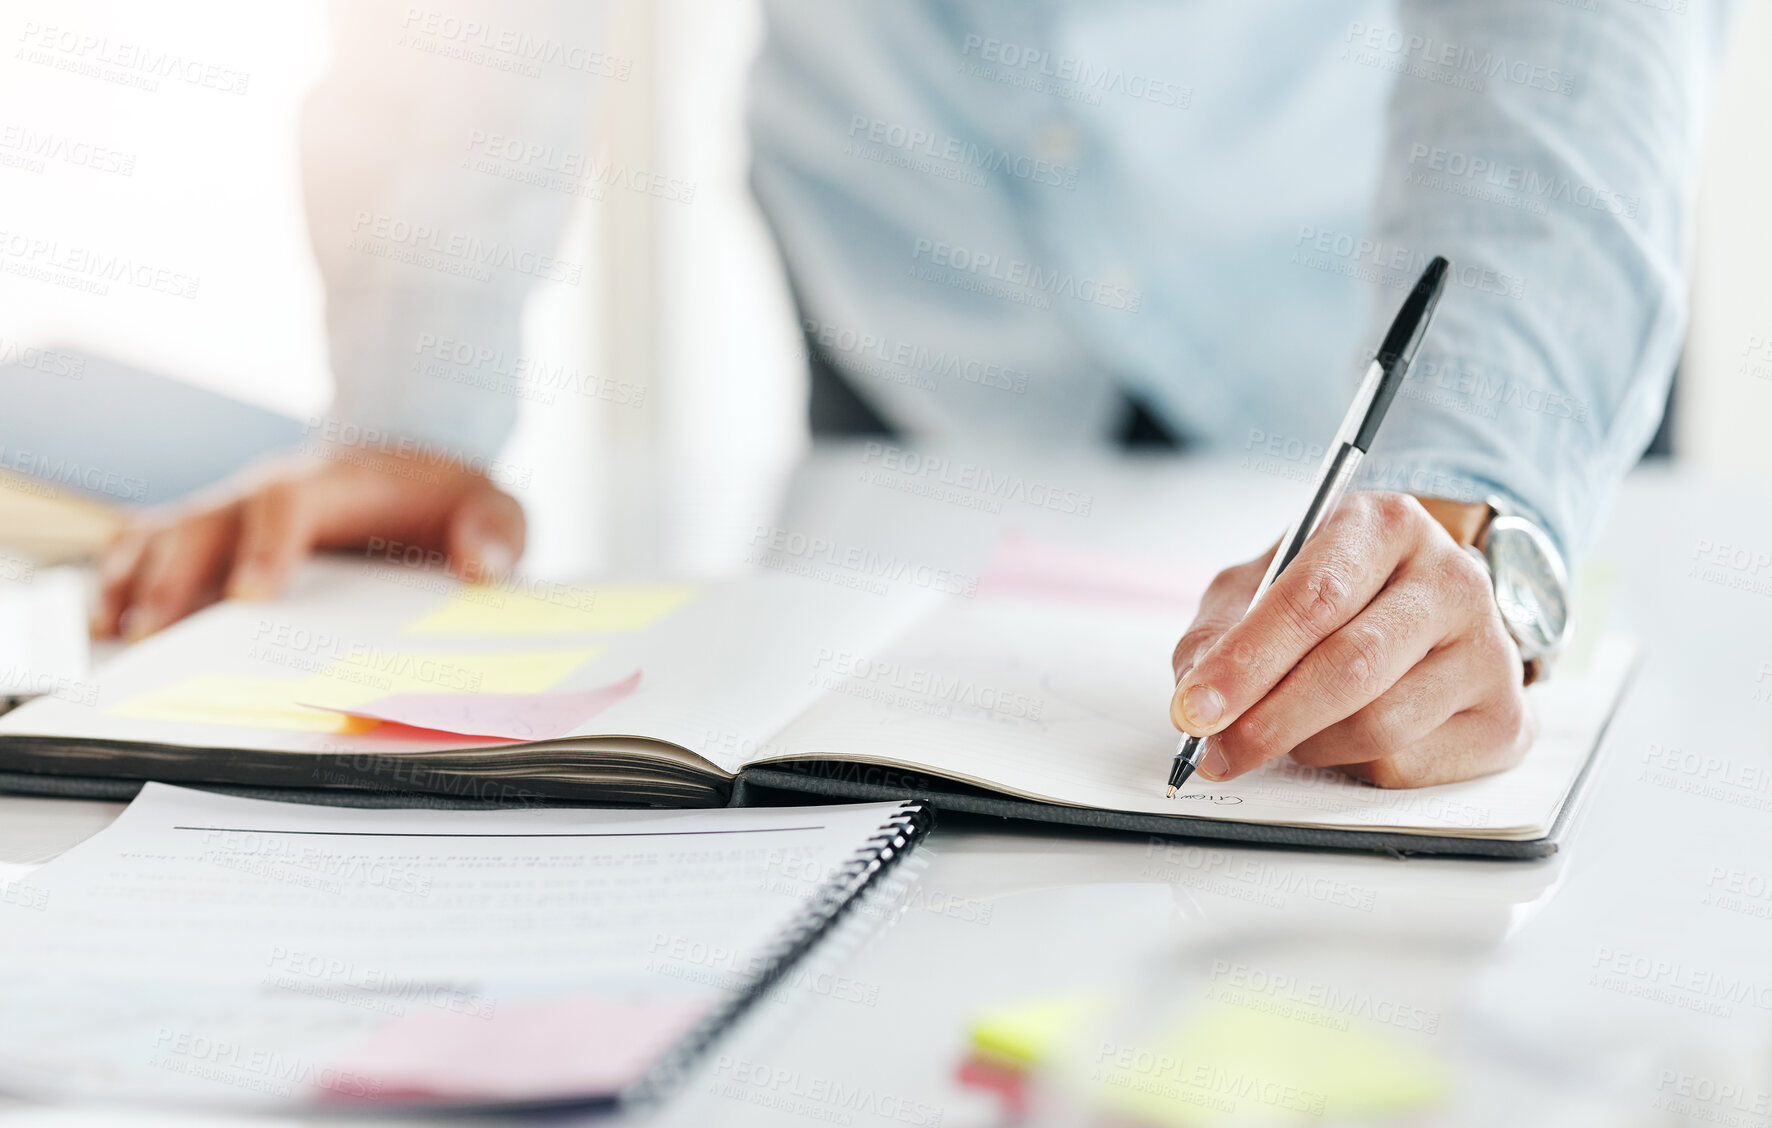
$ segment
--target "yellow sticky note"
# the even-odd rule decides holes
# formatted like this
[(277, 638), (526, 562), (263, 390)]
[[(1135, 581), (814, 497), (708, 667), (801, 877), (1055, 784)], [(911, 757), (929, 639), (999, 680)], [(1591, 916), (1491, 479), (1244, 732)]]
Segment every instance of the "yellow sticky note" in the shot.
[(413, 635), (496, 636), (572, 635), (640, 630), (689, 601), (699, 590), (689, 586), (610, 586), (591, 589), (554, 586), (539, 594), (478, 585), (464, 587), (445, 599), (441, 604), (407, 624), (406, 632)]
[(545, 692), (602, 651), (598, 646), (502, 652), (445, 651), (366, 648), (336, 660), (296, 687), (300, 700), (313, 704), (345, 708), (360, 705), (393, 692), (525, 694)]
[(366, 732), (379, 722), (301, 706), (299, 690), (307, 681), (222, 674), (205, 674), (192, 676), (120, 702), (106, 711), (111, 715), (183, 723), (236, 726), (343, 735)]
[(364, 649), (336, 659), (321, 671), (300, 679), (220, 674), (198, 674), (122, 701), (108, 710), (112, 715), (186, 723), (238, 726), (343, 735), (367, 732), (380, 722), (328, 710), (353, 708), (388, 694), (399, 692), (521, 694), (545, 692), (601, 651), (597, 646), (501, 652)]
[(1105, 1001), (1101, 996), (1078, 995), (1057, 997), (1003, 1008), (984, 1014), (972, 1025), (973, 1048), (987, 1056), (1017, 1067), (1035, 1067), (1049, 1061), (1075, 1031), (1096, 1019), (1105, 1007)]
[(1100, 1047), (1087, 1077), (1096, 1101), (1147, 1124), (1183, 1126), (1230, 1121), (1272, 1124), (1342, 1122), (1430, 1107), (1444, 1100), (1447, 1090), (1446, 1072), (1438, 1062), (1411, 1046), (1331, 1011), (1288, 1003), (1281, 1014), (1252, 1006), (1216, 1004), (1172, 1037), (1149, 1047)]

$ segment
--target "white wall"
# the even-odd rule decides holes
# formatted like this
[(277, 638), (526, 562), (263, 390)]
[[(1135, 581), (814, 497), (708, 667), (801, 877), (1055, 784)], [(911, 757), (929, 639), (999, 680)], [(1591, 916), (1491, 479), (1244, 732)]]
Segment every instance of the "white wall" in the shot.
[(1739, 6), (1740, 17), (1719, 89), (1703, 174), (1694, 280), (1694, 305), (1676, 421), (1676, 443), (1683, 460), (1717, 471), (1772, 470), (1772, 238), (1772, 71), (1765, 64), (1772, 51), (1772, 4), (1751, 0)]
[[(0, 6), (0, 230), (0, 339), (38, 346), (60, 343), (100, 352), (295, 414), (318, 411), (330, 396), (320, 326), (320, 289), (303, 221), (295, 140), (298, 105), (324, 63), (325, 41), (318, 0), (246, 5), (230, 0), (59, 0)], [(212, 67), (217, 80), (245, 76), (244, 93), (160, 77), (152, 90), (129, 84), (130, 70), (101, 63), (106, 54), (146, 48)], [(111, 281), (102, 295), (75, 288), (82, 272), (46, 265), (89, 254), (122, 257), (168, 281), (195, 279), (195, 297), (173, 296), (148, 287)], [(31, 153), (45, 148), (86, 162), (51, 156), (37, 169)], [(93, 146), (118, 155), (92, 163)]]
[(655, 157), (659, 170), (696, 183), (693, 206), (655, 206), (658, 259), (656, 370), (659, 383), (660, 549), (665, 560), (694, 572), (716, 573), (739, 569), (757, 523), (767, 520), (777, 480), (804, 446), (805, 373), (790, 300), (770, 238), (747, 187), (748, 160), (744, 123), (746, 73), (761, 33), (761, 8), (752, 0), (637, 0), (653, 11), (656, 60)]

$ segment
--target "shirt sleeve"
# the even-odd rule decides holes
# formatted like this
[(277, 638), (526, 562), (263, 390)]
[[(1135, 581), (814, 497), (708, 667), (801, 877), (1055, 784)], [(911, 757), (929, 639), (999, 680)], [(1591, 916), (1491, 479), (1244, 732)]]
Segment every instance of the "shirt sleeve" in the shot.
[(1470, 500), (1497, 493), (1538, 517), (1567, 555), (1582, 548), (1615, 486), (1653, 436), (1685, 335), (1696, 177), (1702, 130), (1730, 9), (1728, 0), (1399, 0), (1396, 26), (1353, 25), (1342, 48), (1355, 61), (1394, 72), (1382, 177), (1365, 257), (1380, 288), (1367, 338), (1377, 342), (1418, 272), (1433, 255), (1444, 254), (1453, 264), (1436, 319), (1363, 474), (1364, 485)]
[(514, 427), (525, 365), (519, 354), (521, 314), (527, 296), (538, 283), (580, 285), (585, 266), (557, 246), (575, 197), (595, 190), (581, 140), (595, 84), (628, 79), (628, 61), (596, 48), (587, 6), (538, 0), (464, 0), (443, 11), (391, 0), (336, 0), (329, 6), (334, 56), (302, 110), (301, 155), (309, 233), (325, 287), (325, 319), (336, 395), (326, 423), (334, 441), (404, 442), (490, 460)]

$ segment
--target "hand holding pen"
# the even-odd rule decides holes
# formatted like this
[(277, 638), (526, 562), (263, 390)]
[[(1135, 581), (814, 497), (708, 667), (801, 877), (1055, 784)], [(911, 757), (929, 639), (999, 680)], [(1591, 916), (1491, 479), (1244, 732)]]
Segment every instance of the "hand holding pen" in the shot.
[(1443, 289), (1447, 262), (1436, 257), (1403, 304), (1318, 472), (1310, 504), (1270, 555), (1220, 572), (1203, 599), (1199, 614), (1175, 650), (1172, 720), (1184, 734), (1168, 779), (1170, 796), (1198, 769), (1204, 779), (1224, 781), (1286, 754), (1310, 766), (1333, 766), (1382, 786), (1419, 786), (1486, 774), (1517, 762), (1531, 742), (1534, 727), (1522, 685), (1520, 656), (1502, 624), (1483, 563), (1461, 548), (1415, 497), (1391, 492), (1358, 493), (1338, 504), (1402, 381)]

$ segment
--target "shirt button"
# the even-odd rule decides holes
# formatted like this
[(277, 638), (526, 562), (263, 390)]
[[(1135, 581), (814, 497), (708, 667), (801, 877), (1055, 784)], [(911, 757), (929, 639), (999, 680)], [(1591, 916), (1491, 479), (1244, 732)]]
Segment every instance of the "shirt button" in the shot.
[(1076, 130), (1070, 123), (1060, 120), (1054, 120), (1045, 124), (1039, 131), (1037, 137), (1037, 146), (1041, 156), (1055, 163), (1066, 164), (1074, 163), (1078, 150), (1078, 138)]

